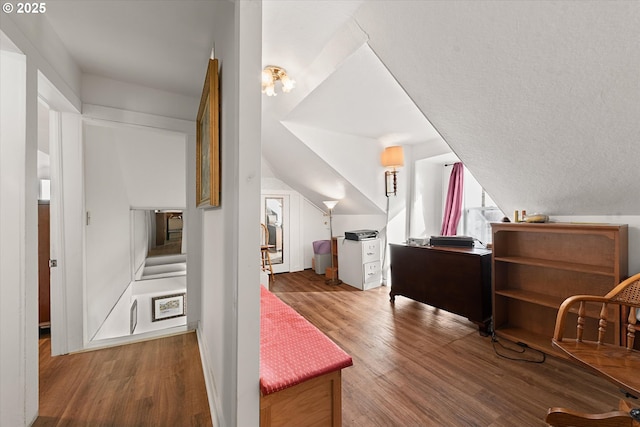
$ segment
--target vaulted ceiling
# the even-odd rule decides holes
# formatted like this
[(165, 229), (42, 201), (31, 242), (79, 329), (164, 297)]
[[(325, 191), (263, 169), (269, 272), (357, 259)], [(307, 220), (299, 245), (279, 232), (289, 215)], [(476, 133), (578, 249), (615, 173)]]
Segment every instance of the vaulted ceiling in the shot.
[[(640, 134), (640, 2), (622, 0), (579, 2), (555, 1), (490, 2), (486, 1), (263, 1), (263, 63), (284, 66), (298, 83), (294, 92), (263, 99), (263, 155), (276, 175), (316, 204), (328, 197), (345, 197), (338, 213), (382, 213), (380, 152), (385, 145), (406, 144), (410, 147), (434, 146), (434, 151), (446, 150), (445, 140), (505, 212), (521, 208), (553, 214), (640, 214), (640, 198), (634, 197)], [(199, 98), (203, 73), (213, 43), (209, 23), (214, 1), (52, 1), (48, 5), (46, 17), (83, 72)]]
[[(298, 71), (303, 78), (309, 77), (301, 99), (290, 97), (277, 115), (280, 123), (325, 160), (334, 172), (354, 183), (347, 168), (371, 168), (374, 158), (366, 149), (395, 143), (440, 144), (439, 133), (506, 213), (521, 208), (553, 214), (573, 215), (640, 214), (640, 199), (634, 197), (634, 163), (640, 154), (640, 122), (636, 118), (640, 112), (640, 2), (593, 2), (377, 1), (351, 3), (354, 11), (310, 65)], [(380, 206), (379, 200), (362, 184), (355, 184), (362, 194)], [(265, 156), (281, 171), (284, 164), (265, 149)], [(348, 166), (339, 164), (338, 156), (352, 156)], [(312, 5), (307, 4), (306, 17), (318, 16)], [(349, 145), (344, 141), (353, 135), (370, 141), (358, 140)], [(286, 132), (276, 134), (280, 144), (285, 146)], [(285, 52), (276, 57), (287, 67)], [(295, 168), (290, 177), (305, 175)], [(287, 21), (306, 26), (304, 19)], [(356, 153), (347, 150), (348, 146), (359, 147)], [(407, 103), (395, 104), (403, 95)], [(397, 98), (389, 97), (395, 86)], [(283, 31), (278, 40), (287, 40)], [(269, 139), (268, 127), (263, 134)], [(326, 149), (322, 155), (317, 147)]]

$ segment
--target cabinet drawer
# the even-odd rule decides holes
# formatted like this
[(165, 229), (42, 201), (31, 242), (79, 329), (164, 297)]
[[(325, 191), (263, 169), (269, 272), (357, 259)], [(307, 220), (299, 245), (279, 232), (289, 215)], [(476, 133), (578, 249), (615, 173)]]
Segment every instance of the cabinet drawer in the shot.
[(362, 241), (362, 262), (366, 263), (380, 260), (380, 240), (376, 239), (374, 240)]
[(375, 281), (380, 280), (381, 266), (380, 261), (375, 261), (371, 262), (363, 264), (363, 275), (364, 283), (370, 283)]

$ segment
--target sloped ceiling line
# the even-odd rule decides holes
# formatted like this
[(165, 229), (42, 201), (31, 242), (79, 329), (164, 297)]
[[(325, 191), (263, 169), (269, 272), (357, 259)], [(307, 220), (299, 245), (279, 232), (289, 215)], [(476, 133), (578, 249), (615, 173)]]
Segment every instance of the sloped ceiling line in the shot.
[[(383, 170), (379, 163), (380, 152), (388, 145), (439, 144), (442, 139), (368, 44), (364, 42), (338, 64), (330, 74), (292, 108), (280, 122), (284, 126), (339, 175), (378, 208), (379, 212), (385, 212), (386, 198), (382, 189), (384, 185)], [(394, 200), (394, 205), (402, 206), (402, 201)]]
[[(311, 120), (290, 120), (286, 118), (302, 104), (306, 104), (308, 98), (332, 76), (367, 40), (366, 35), (351, 19), (335, 34), (301, 75), (293, 76), (299, 83), (294, 91), (276, 99), (263, 98), (263, 156), (273, 167), (273, 172), (276, 177), (300, 193), (315, 206), (322, 206), (322, 200), (331, 199), (345, 199), (338, 209), (338, 213), (382, 213), (381, 207), (367, 196), (339, 171), (330, 159), (323, 158), (309, 141), (310, 136), (321, 143), (326, 140), (326, 130), (314, 120), (324, 113), (310, 110)], [(291, 165), (290, 160), (295, 156), (297, 165)], [(320, 138), (316, 135), (324, 133), (325, 138)], [(341, 136), (333, 134), (330, 140)], [(327, 110), (326, 104), (320, 110)], [(335, 104), (335, 100), (328, 105)]]
[[(357, 19), (370, 36), (370, 43), (414, 100), (436, 125), (460, 158), (505, 213), (524, 208), (553, 215), (602, 215), (614, 212), (625, 214), (640, 214), (640, 198), (628, 198), (626, 183), (632, 182), (633, 161), (640, 156), (640, 145), (632, 143), (640, 132), (638, 93), (640, 88), (636, 65), (640, 64), (639, 35), (640, 3), (620, 1), (578, 3), (572, 2), (464, 2), (380, 2), (367, 2), (357, 13)], [(577, 157), (580, 161), (568, 166), (567, 159)], [(612, 171), (621, 178), (612, 181)], [(617, 152), (623, 146), (625, 154)]]

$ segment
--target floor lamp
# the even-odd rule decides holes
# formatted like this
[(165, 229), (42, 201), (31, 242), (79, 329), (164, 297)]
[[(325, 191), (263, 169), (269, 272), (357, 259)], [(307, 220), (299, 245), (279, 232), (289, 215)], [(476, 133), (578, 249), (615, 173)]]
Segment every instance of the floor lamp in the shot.
[(343, 282), (339, 279), (338, 279), (334, 264), (333, 243), (332, 218), (332, 212), (334, 208), (338, 202), (337, 200), (333, 200), (329, 201), (322, 201), (329, 210), (330, 230), (330, 245), (331, 251), (330, 249), (331, 259), (331, 277), (324, 282), (329, 285), (338, 285)]
[(385, 173), (385, 194), (387, 199), (386, 202), (386, 218), (384, 232), (384, 240), (382, 264), (382, 284), (386, 286), (387, 280), (387, 271), (389, 267), (387, 261), (388, 234), (390, 195), (397, 196), (397, 168), (404, 166), (404, 161), (403, 146), (391, 146), (385, 148), (381, 155), (381, 165), (386, 168)]

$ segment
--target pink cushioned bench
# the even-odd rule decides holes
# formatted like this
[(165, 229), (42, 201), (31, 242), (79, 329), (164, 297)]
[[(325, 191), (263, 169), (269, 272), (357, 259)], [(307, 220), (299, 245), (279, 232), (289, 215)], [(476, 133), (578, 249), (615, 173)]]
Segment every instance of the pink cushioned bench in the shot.
[(309, 322), (261, 285), (261, 330), (260, 353), (261, 427), (317, 425), (341, 426), (341, 370), (353, 364), (352, 358), (325, 335)]

